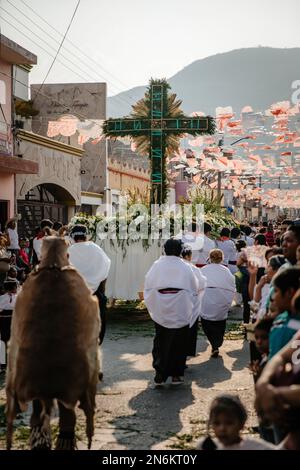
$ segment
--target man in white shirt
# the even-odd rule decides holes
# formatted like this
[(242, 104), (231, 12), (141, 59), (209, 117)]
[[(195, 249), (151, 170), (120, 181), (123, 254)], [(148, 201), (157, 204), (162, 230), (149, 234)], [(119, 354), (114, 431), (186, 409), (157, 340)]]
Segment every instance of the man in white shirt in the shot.
[(92, 293), (96, 295), (99, 301), (101, 323), (100, 340), (100, 344), (102, 344), (104, 338), (106, 326), (106, 307), (107, 299), (105, 295), (105, 282), (108, 276), (111, 263), (111, 261), (102, 249), (98, 245), (91, 241), (87, 241), (87, 228), (83, 225), (76, 225), (71, 229), (70, 237), (76, 242), (68, 248), (69, 258), (70, 263), (75, 267), (85, 280)]
[(230, 229), (228, 228), (222, 228), (220, 235), (220, 240), (217, 241), (217, 248), (218, 248), (223, 252), (224, 258), (223, 264), (228, 267), (231, 273), (233, 274), (238, 271), (237, 270), (236, 262), (237, 260), (237, 250), (235, 244), (230, 238)]
[(155, 334), (153, 350), (153, 366), (156, 371), (155, 384), (161, 384), (166, 381), (168, 377), (172, 377), (172, 384), (179, 384), (183, 382), (184, 371), (186, 359), (187, 345), (189, 340), (190, 328), (194, 320), (193, 315), (199, 292), (199, 282), (191, 266), (180, 257), (183, 247), (183, 241), (173, 238), (166, 241), (164, 247), (166, 256), (162, 256), (152, 265), (145, 278), (144, 299), (150, 315), (155, 324)]
[(10, 242), (9, 247), (8, 245), (8, 250), (17, 255), (20, 249), (19, 242), (19, 238), (17, 230), (16, 219), (11, 219), (7, 222), (6, 227), (6, 232), (9, 238)]
[(211, 225), (205, 222), (204, 224), (204, 228), (203, 247), (197, 251), (193, 251), (192, 260), (193, 263), (199, 268), (201, 268), (207, 264), (209, 259), (209, 255), (210, 251), (216, 248), (216, 242), (210, 238), (210, 234), (212, 229)]
[(41, 251), (43, 238), (48, 234), (49, 236), (53, 225), (53, 224), (51, 220), (47, 219), (43, 219), (41, 222), (40, 227), (40, 231), (35, 237), (33, 240), (33, 250), (35, 254), (35, 256), (38, 262), (40, 262), (41, 258)]

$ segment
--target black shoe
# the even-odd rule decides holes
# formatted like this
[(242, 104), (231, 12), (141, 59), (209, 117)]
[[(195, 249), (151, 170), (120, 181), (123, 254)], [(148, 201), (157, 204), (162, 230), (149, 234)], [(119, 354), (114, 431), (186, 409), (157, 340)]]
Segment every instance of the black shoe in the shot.
[(165, 381), (160, 373), (157, 372), (154, 378), (154, 382), (159, 385), (165, 382)]
[(219, 349), (215, 349), (217, 350), (213, 350), (211, 354), (211, 358), (217, 358), (219, 355)]

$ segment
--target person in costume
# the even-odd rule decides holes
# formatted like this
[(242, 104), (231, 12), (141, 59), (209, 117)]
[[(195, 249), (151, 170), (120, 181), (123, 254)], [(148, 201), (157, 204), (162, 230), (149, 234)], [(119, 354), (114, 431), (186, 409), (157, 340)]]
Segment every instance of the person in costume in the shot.
[(170, 376), (173, 384), (183, 383), (183, 379), (187, 352), (187, 347), (190, 337), (190, 328), (195, 320), (194, 315), (199, 293), (199, 282), (191, 266), (180, 257), (183, 249), (183, 241), (171, 237), (164, 245), (165, 255), (160, 257), (152, 266), (145, 276), (144, 299), (150, 315), (155, 325), (155, 335), (152, 354), (153, 358), (153, 367), (156, 372), (154, 380), (156, 384), (163, 384)]
[(107, 299), (105, 295), (105, 283), (110, 269), (111, 261), (102, 249), (92, 241), (87, 241), (87, 228), (83, 225), (76, 225), (71, 229), (70, 236), (74, 242), (68, 249), (70, 263), (75, 267), (85, 280), (92, 293), (97, 296), (99, 302), (101, 322), (100, 340), (100, 344), (102, 344), (105, 335), (106, 325), (106, 307)]
[(188, 245), (184, 245), (182, 253), (182, 258), (188, 262), (191, 266), (199, 282), (198, 302), (195, 303), (195, 307), (193, 315), (193, 319), (191, 321), (192, 325), (190, 329), (190, 340), (188, 344), (187, 352), (187, 356), (196, 356), (197, 346), (198, 323), (201, 310), (201, 305), (206, 286), (206, 279), (201, 272), (201, 270), (192, 264), (192, 248)]
[(228, 315), (228, 311), (232, 303), (236, 291), (235, 278), (231, 273), (227, 267), (222, 264), (224, 260), (223, 252), (219, 249), (215, 249), (210, 252), (210, 264), (201, 269), (202, 273), (207, 278), (207, 287), (203, 298), (201, 310), (201, 321), (202, 327), (212, 347), (212, 357), (218, 357), (219, 353), (219, 349), (222, 345), (226, 326), (226, 320)]

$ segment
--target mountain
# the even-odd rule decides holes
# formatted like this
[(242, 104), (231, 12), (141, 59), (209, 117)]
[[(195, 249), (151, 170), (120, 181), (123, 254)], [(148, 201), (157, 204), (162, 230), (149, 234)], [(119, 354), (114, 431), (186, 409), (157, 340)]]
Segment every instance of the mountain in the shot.
[[(239, 112), (246, 105), (251, 105), (254, 111), (266, 110), (275, 101), (291, 100), (292, 92), (292, 82), (300, 78), (300, 48), (287, 48), (283, 49), (266, 47), (255, 47), (235, 50), (219, 54), (195, 61), (168, 79), (172, 89), (183, 102), (182, 109), (187, 113), (194, 111), (200, 111), (214, 115), (216, 106), (232, 106), (234, 111)], [(121, 117), (129, 114), (131, 109), (129, 103), (136, 101), (144, 95), (146, 86), (139, 86), (109, 98), (107, 117)]]

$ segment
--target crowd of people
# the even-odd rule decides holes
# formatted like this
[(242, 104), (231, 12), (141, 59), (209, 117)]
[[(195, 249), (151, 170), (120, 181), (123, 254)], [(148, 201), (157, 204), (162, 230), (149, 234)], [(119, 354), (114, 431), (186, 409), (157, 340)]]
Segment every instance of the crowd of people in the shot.
[[(186, 244), (184, 238), (172, 237), (164, 243), (164, 253), (152, 266), (146, 275), (144, 287), (144, 300), (156, 328), (152, 352), (155, 386), (160, 387), (167, 383), (177, 386), (183, 383), (188, 358), (197, 354), (197, 336), (199, 323), (211, 346), (212, 361), (219, 357), (224, 338), (228, 313), (233, 304), (242, 305), (244, 330), (250, 345), (250, 371), (253, 375), (256, 395), (256, 408), (259, 420), (258, 430), (261, 440), (245, 439), (241, 433), (247, 418), (247, 411), (237, 396), (225, 395), (214, 398), (209, 414), (208, 433), (198, 444), (198, 449), (300, 449), (300, 421), (298, 415), (300, 408), (300, 361), (297, 352), (300, 336), (300, 225), (290, 219), (279, 222), (256, 224), (242, 224), (238, 227), (221, 227), (218, 237), (212, 237), (212, 228), (208, 223), (204, 223), (204, 234), (193, 234), (201, 240), (201, 248), (194, 249), (192, 244)], [(106, 322), (106, 310), (105, 283), (110, 267), (110, 260), (99, 246), (87, 239), (87, 227), (78, 224), (67, 232), (61, 223), (43, 220), (31, 239), (19, 238), (15, 219), (8, 221), (5, 231), (0, 234), (0, 329), (1, 341), (7, 346), (10, 338), (12, 316), (18, 293), (30, 272), (37, 270), (40, 263), (43, 239), (52, 235), (64, 237), (69, 246), (68, 253), (69, 260), (85, 280), (92, 294), (97, 296), (100, 308), (101, 326), (99, 344), (103, 342)], [(3, 372), (6, 367), (6, 359), (0, 367)]]
[(226, 395), (217, 397), (211, 405), (209, 426), (214, 432), (214, 438), (209, 435), (197, 445), (201, 449), (300, 449), (300, 422), (297, 417), (300, 400), (300, 362), (297, 351), (300, 329), (300, 224), (291, 220), (285, 220), (275, 225), (266, 223), (251, 225), (247, 224), (232, 228), (223, 227), (218, 238), (211, 237), (212, 227), (204, 223), (204, 235), (198, 235), (202, 241), (202, 249), (193, 249), (193, 245), (188, 246), (184, 242), (186, 237), (169, 239), (165, 244), (165, 255), (153, 264), (146, 276), (144, 295), (146, 305), (155, 324), (155, 335), (153, 349), (153, 366), (156, 373), (153, 381), (160, 387), (169, 381), (173, 386), (184, 383), (184, 374), (188, 357), (196, 354), (198, 319), (211, 346), (211, 359), (218, 358), (223, 341), (228, 313), (232, 305), (240, 303), (243, 309), (243, 325), (250, 344), (250, 371), (253, 375), (256, 394), (256, 408), (259, 420), (258, 431), (262, 440), (244, 439), (241, 434), (248, 414), (237, 396)]

